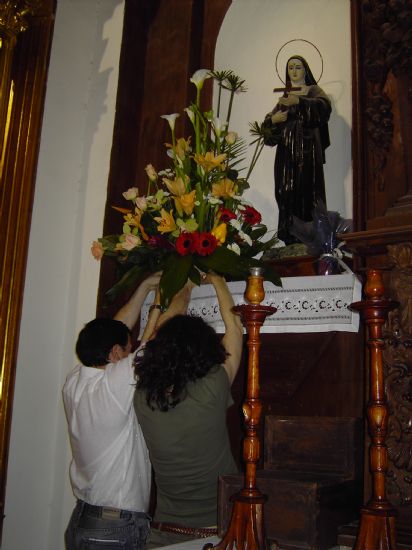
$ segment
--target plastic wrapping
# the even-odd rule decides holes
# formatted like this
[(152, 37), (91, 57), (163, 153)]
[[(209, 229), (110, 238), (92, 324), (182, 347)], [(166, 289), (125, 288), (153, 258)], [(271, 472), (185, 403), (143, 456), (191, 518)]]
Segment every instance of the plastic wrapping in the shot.
[(291, 228), (291, 233), (303, 243), (306, 245), (307, 251), (310, 255), (318, 258), (318, 275), (338, 274), (344, 271), (350, 271), (342, 259), (344, 255), (350, 256), (344, 249), (344, 242), (338, 239), (337, 235), (352, 231), (352, 219), (343, 219), (337, 211), (327, 211), (325, 204), (319, 200), (312, 213), (313, 221), (309, 222), (305, 222), (297, 217), (293, 217), (293, 224)]

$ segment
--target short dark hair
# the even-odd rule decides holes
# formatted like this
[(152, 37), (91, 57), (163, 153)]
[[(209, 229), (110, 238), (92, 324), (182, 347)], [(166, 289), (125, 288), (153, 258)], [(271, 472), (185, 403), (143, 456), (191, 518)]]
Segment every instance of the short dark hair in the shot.
[(76, 345), (76, 354), (81, 363), (86, 366), (99, 366), (106, 365), (109, 361), (108, 357), (114, 345), (120, 345), (123, 349), (127, 346), (131, 332), (127, 326), (122, 322), (117, 320), (104, 318), (96, 318), (86, 324), (79, 334)]
[(185, 396), (187, 383), (203, 377), (215, 366), (222, 365), (228, 355), (222, 343), (219, 334), (201, 318), (187, 315), (177, 315), (161, 325), (156, 334), (155, 338), (147, 342), (142, 357), (135, 357), (135, 369), (137, 380), (137, 389), (145, 391), (147, 403), (152, 409), (156, 408), (165, 411), (177, 405)]

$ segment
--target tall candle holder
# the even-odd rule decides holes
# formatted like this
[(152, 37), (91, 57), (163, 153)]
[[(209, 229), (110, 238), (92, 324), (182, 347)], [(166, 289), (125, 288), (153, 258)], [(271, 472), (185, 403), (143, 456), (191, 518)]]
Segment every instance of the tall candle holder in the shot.
[(244, 485), (240, 492), (232, 496), (233, 507), (231, 519), (228, 529), (220, 543), (215, 546), (208, 544), (204, 546), (204, 550), (213, 548), (217, 550), (232, 549), (235, 544), (237, 550), (246, 549), (251, 550), (267, 548), (264, 525), (264, 519), (263, 506), (266, 498), (256, 486), (256, 470), (260, 455), (261, 446), (258, 432), (262, 411), (262, 403), (260, 399), (259, 370), (260, 331), (266, 317), (276, 312), (276, 307), (260, 305), (265, 295), (263, 283), (263, 270), (259, 268), (252, 268), (247, 283), (245, 298), (249, 303), (233, 307), (233, 311), (240, 314), (242, 322), (247, 331), (248, 362), (246, 398), (242, 407), (246, 431), (246, 436), (243, 443), (243, 457), (245, 465)]
[(352, 308), (360, 312), (368, 330), (368, 337), (367, 344), (369, 349), (370, 395), (367, 410), (368, 425), (371, 438), (369, 453), (369, 467), (372, 478), (372, 494), (370, 500), (361, 510), (361, 516), (359, 530), (356, 541), (355, 550), (396, 550), (395, 531), (395, 521), (396, 511), (391, 505), (386, 496), (386, 476), (388, 461), (388, 453), (386, 445), (386, 440), (388, 420), (388, 410), (385, 392), (383, 365), (383, 353), (384, 342), (382, 334), (382, 328), (389, 312), (397, 307), (399, 303), (384, 298), (384, 288), (381, 271), (377, 269), (367, 269), (367, 278), (364, 290), (366, 299), (352, 304)]

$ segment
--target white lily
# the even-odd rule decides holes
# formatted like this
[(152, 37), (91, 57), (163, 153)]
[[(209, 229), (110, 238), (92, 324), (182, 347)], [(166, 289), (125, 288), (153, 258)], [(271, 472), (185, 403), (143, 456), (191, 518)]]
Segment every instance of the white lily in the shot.
[(252, 241), (251, 237), (242, 231), (239, 231), (239, 237), (244, 241), (250, 246), (252, 246)]
[(225, 129), (228, 123), (220, 121), (219, 117), (214, 117), (213, 120), (213, 126), (215, 133), (217, 137), (220, 137), (221, 134)]
[(242, 230), (241, 229), (241, 225), (240, 222), (236, 219), (231, 219), (228, 223), (238, 231)]
[(209, 70), (205, 69), (198, 69), (193, 75), (190, 79), (190, 83), (191, 82), (196, 85), (197, 90), (201, 90), (206, 79), (211, 77)]
[(195, 123), (195, 114), (192, 108), (190, 107), (188, 107), (184, 109), (184, 110), (188, 116), (193, 126)]
[(172, 113), (174, 114), (166, 115), (161, 115), (160, 119), (161, 118), (162, 118), (168, 121), (170, 127), (172, 132), (174, 132), (175, 124), (176, 119), (181, 115), (178, 113)]
[(227, 248), (228, 249), (240, 256), (240, 248), (237, 243), (232, 243), (228, 245)]
[(223, 201), (216, 197), (213, 197), (213, 196), (209, 194), (207, 197), (207, 201), (212, 205), (222, 204), (223, 202)]

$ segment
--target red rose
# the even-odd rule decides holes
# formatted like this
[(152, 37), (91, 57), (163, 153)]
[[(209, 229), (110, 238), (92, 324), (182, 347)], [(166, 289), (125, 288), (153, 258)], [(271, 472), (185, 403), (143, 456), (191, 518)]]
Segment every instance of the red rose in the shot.
[(231, 210), (223, 207), (219, 209), (219, 218), (221, 222), (227, 223), (232, 219), (236, 219), (236, 214)]
[(178, 253), (182, 256), (195, 252), (197, 240), (197, 234), (188, 232), (182, 232), (176, 240), (175, 247)]
[(261, 215), (257, 210), (250, 206), (249, 207), (248, 205), (242, 213), (243, 218), (245, 223), (252, 225), (259, 224), (261, 221)]
[(202, 232), (198, 236), (196, 247), (196, 252), (201, 256), (207, 256), (213, 253), (217, 246), (217, 239), (212, 234), (207, 232)]

